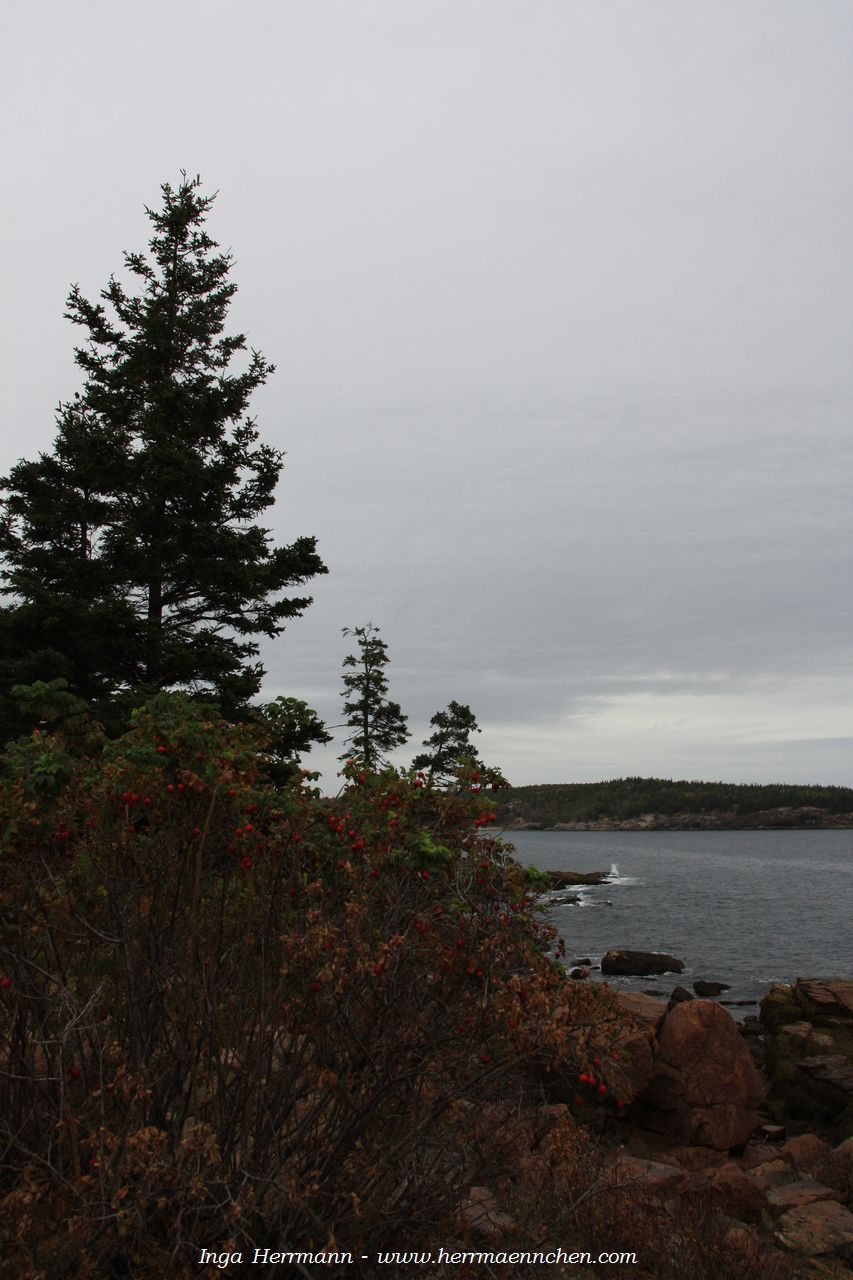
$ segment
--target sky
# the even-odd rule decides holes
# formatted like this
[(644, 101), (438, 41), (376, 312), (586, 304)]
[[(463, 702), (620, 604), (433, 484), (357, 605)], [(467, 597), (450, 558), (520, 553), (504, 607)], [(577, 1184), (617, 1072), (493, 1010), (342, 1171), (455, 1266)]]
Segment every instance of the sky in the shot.
[[(517, 785), (637, 776), (853, 785), (853, 432), (853, 9), (847, 0), (192, 0), (43, 0), (5, 7), (0, 73), (3, 270), (0, 471), (52, 447), (56, 405), (81, 387), (72, 349), (81, 336), (62, 315), (71, 283), (94, 299), (129, 250), (144, 249), (161, 183), (198, 173), (216, 198), (207, 229), (234, 257), (231, 323), (278, 368), (251, 404), (262, 440), (287, 452), (275, 505), (264, 520), (278, 545), (313, 534), (330, 573), (312, 583), (312, 607), (263, 650), (265, 694), (302, 697), (332, 726), (341, 723), (342, 628), (376, 624), (388, 646), (390, 693), (408, 715), (413, 741), (394, 758), (407, 764), (425, 736), (430, 716), (453, 699), (470, 705), (482, 727), (478, 748)], [(309, 759), (333, 790), (343, 734)]]

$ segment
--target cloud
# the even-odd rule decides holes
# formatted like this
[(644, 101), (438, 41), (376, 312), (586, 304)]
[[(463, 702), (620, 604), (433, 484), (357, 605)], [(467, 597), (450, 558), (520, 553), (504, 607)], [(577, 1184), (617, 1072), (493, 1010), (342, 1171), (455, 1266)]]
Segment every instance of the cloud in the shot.
[(851, 615), (851, 272), (853, 12), (845, 5), (763, 0), (729, 10), (712, 3), (515, 4), (505, 0), (399, 5), (387, 0), (256, 1), (238, 16), (233, 4), (151, 0), (141, 25), (122, 7), (85, 1), (18, 8), (9, 23), (3, 164), (13, 195), (3, 208), (8, 254), (0, 335), (7, 357), (1, 470), (51, 444), (54, 405), (80, 385), (62, 301), (72, 280), (91, 298), (149, 234), (142, 207), (184, 166), (220, 190), (209, 230), (235, 253), (233, 323), (279, 367), (253, 405), (263, 439), (288, 453), (270, 525), (279, 543), (314, 532), (331, 574), (310, 587), (316, 603), (263, 651), (269, 692), (305, 697), (336, 723), (343, 627), (376, 622), (389, 644), (393, 695), (410, 711), (417, 741), (435, 709), (455, 698), (473, 705), (494, 755), (518, 782), (690, 770), (727, 779), (824, 769), (824, 780), (847, 778)]

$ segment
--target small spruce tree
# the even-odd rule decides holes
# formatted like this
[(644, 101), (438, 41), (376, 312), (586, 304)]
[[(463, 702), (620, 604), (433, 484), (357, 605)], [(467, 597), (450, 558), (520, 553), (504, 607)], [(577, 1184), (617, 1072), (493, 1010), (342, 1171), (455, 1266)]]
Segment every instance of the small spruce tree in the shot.
[(414, 758), (412, 768), (427, 771), (429, 783), (441, 786), (446, 785), (452, 781), (458, 769), (467, 766), (478, 770), (484, 767), (471, 740), (471, 733), (481, 733), (470, 707), (454, 700), (450, 702), (446, 710), (437, 712), (431, 719), (430, 724), (435, 727), (433, 733), (422, 742), (426, 750)]
[(114, 277), (94, 304), (73, 286), (66, 315), (87, 334), (75, 357), (85, 376), (83, 390), (59, 409), (54, 452), (16, 465), (5, 479), (0, 541), (9, 604), (0, 612), (0, 728), (13, 728), (8, 691), (17, 683), (64, 678), (70, 691), (96, 704), (107, 720), (123, 697), (133, 701), (172, 687), (217, 699), (225, 715), (243, 715), (262, 679), (255, 636), (275, 636), (310, 604), (309, 596), (280, 597), (280, 593), (327, 571), (310, 536), (278, 548), (254, 519), (272, 504), (284, 454), (262, 443), (246, 410), (251, 394), (267, 380), (274, 367), (252, 349), (242, 372), (229, 372), (233, 357), (247, 348), (244, 334), (224, 335), (226, 315), (237, 286), (229, 280), (232, 256), (221, 253), (203, 228), (214, 197), (201, 194), (200, 180), (183, 178), (176, 190), (166, 183), (161, 208), (146, 211), (154, 229), (149, 254), (127, 253), (123, 263), (139, 290), (134, 293)]
[(408, 741), (407, 717), (402, 714), (399, 704), (387, 699), (388, 685), (385, 669), (389, 661), (386, 643), (379, 637), (379, 628), (370, 624), (355, 629), (343, 628), (343, 636), (354, 636), (358, 644), (359, 652), (344, 659), (344, 713), (346, 725), (353, 731), (346, 740), (349, 749), (339, 758), (354, 758), (373, 771), (387, 765), (387, 753)]

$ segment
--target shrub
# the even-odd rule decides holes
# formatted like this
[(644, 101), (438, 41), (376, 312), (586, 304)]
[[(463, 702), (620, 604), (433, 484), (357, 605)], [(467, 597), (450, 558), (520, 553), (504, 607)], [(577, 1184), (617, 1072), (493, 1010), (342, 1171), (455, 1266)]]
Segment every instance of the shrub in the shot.
[[(259, 772), (263, 743), (258, 726), (225, 724), (213, 707), (163, 694), (135, 714), (127, 734), (108, 743), (92, 735), (85, 751), (44, 733), (15, 745), (0, 788), (4, 833), (0, 869), (0, 1234), (3, 1277), (134, 1275), (143, 1266), (163, 1276), (198, 1275), (199, 1249), (248, 1250), (279, 1240), (365, 1252), (405, 1239), (413, 1247), (445, 1238), (472, 1184), (502, 1177), (512, 1165), (512, 1117), (537, 1100), (549, 1075), (576, 1072), (592, 1034), (606, 1044), (613, 1017), (603, 990), (565, 982), (553, 955), (555, 934), (539, 920), (529, 876), (484, 829), (488, 800), (479, 781), (442, 794), (423, 787), (416, 774), (368, 773), (348, 762), (340, 796), (323, 801), (305, 773), (290, 786), (271, 787)], [(63, 761), (47, 788), (26, 764), (54, 754)]]

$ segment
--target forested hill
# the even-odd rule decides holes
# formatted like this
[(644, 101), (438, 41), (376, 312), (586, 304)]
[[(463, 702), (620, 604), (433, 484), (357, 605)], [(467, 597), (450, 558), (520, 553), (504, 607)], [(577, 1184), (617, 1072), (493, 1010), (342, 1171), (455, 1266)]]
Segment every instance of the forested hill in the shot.
[[(605, 782), (537, 785), (506, 789), (495, 794), (496, 823), (501, 826), (524, 825), (551, 827), (556, 824), (629, 822), (635, 820), (642, 825), (657, 825), (642, 821), (652, 815), (678, 820), (677, 825), (693, 825), (682, 820), (694, 815), (711, 825), (714, 818), (743, 818), (750, 826), (749, 817), (768, 814), (769, 825), (783, 825), (792, 810), (822, 810), (828, 815), (853, 815), (853, 789), (835, 786), (751, 785), (630, 777)], [(805, 825), (818, 821), (818, 814), (802, 814)], [(774, 821), (769, 819), (770, 813), (778, 815)]]

